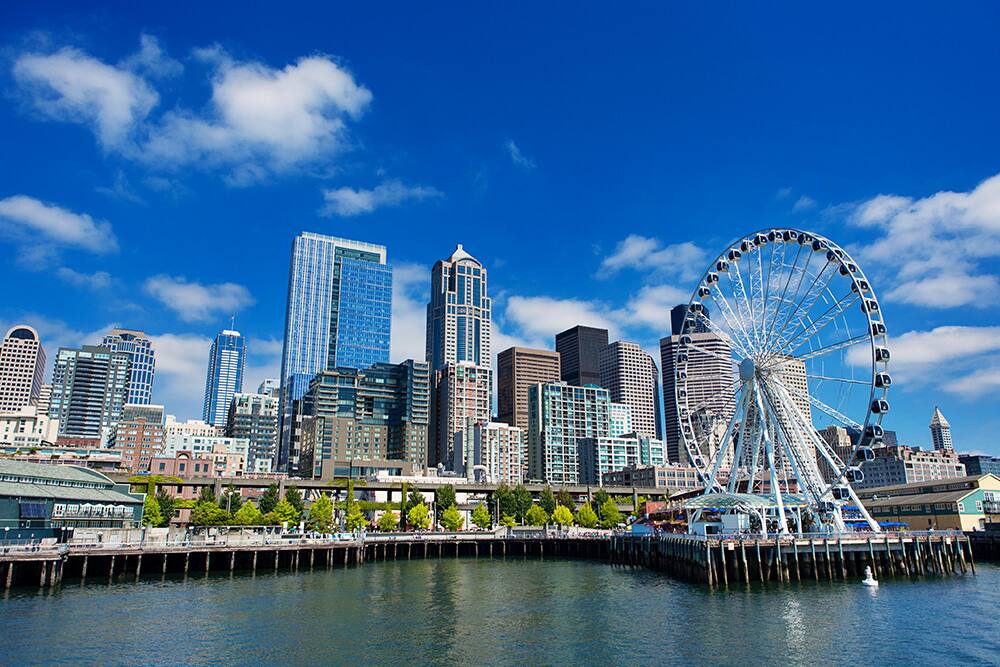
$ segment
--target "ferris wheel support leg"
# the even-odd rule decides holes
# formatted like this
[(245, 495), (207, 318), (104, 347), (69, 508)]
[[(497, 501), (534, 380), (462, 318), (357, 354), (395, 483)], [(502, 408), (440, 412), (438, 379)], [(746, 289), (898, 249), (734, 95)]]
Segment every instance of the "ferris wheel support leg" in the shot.
[[(779, 524), (779, 534), (788, 534), (788, 529), (784, 505), (775, 466), (773, 446), (767, 423), (762, 423), (762, 430), (764, 441), (766, 459), (770, 474), (770, 478), (771, 490), (774, 495), (778, 512)], [(759, 414), (764, 415), (765, 411), (760, 394), (755, 388), (754, 393)]]
[(851, 485), (848, 485), (849, 493), (852, 500), (855, 504), (873, 532), (878, 533), (882, 532), (878, 524), (871, 516), (858, 497)]

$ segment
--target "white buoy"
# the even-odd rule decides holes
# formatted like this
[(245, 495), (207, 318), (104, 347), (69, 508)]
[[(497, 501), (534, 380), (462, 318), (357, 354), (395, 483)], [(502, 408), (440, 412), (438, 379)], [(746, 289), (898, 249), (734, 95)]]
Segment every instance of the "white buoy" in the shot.
[(879, 587), (879, 582), (874, 577), (872, 572), (871, 567), (866, 567), (865, 572), (865, 577), (862, 581), (863, 585), (871, 587)]

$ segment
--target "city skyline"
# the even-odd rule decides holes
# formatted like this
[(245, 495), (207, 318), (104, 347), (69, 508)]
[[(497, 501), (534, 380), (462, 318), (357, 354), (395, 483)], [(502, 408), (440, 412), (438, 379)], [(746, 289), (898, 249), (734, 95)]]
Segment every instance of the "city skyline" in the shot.
[[(3, 269), (10, 284), (29, 284), (0, 308), (4, 329), (23, 322), (37, 329), (48, 355), (47, 382), (59, 348), (97, 344), (116, 324), (148, 331), (157, 354), (152, 400), (184, 419), (198, 416), (210, 339), (235, 312), (250, 341), (246, 388), (279, 374), (288, 245), (306, 230), (385, 245), (394, 261), (391, 362), (423, 358), (425, 312), (433, 263), (461, 242), (490, 270), (494, 354), (512, 345), (553, 350), (553, 334), (578, 324), (610, 328), (612, 340), (635, 340), (658, 361), (657, 340), (669, 334), (669, 307), (688, 299), (699, 274), (732, 237), (769, 225), (814, 228), (844, 244), (854, 244), (885, 305), (893, 358), (893, 412), (886, 421), (904, 443), (931, 446), (926, 419), (936, 403), (949, 416), (957, 449), (1000, 453), (992, 437), (1000, 418), (979, 408), (1000, 382), (1000, 329), (989, 307), (997, 295), (997, 277), (980, 257), (946, 239), (913, 234), (913, 226), (960, 231), (981, 247), (995, 247), (986, 212), (998, 188), (995, 138), (977, 130), (996, 107), (991, 91), (973, 107), (960, 99), (936, 115), (965, 121), (939, 137), (923, 134), (920, 121), (879, 110), (879, 95), (897, 96), (915, 84), (890, 78), (859, 123), (843, 106), (825, 110), (827, 90), (857, 77), (856, 87), (886, 81), (887, 65), (865, 72), (841, 67), (823, 86), (806, 78), (800, 103), (833, 129), (828, 139), (806, 133), (792, 123), (793, 110), (761, 118), (781, 105), (752, 90), (738, 107), (763, 129), (755, 143), (734, 147), (720, 122), (739, 123), (733, 111), (697, 121), (692, 109), (663, 112), (676, 102), (628, 72), (627, 59), (646, 56), (644, 71), (679, 86), (688, 100), (706, 94), (706, 108), (727, 101), (667, 67), (665, 55), (624, 47), (594, 66), (633, 85), (621, 93), (651, 103), (648, 113), (629, 112), (627, 128), (614, 125), (618, 150), (600, 136), (590, 155), (572, 141), (588, 123), (609, 122), (609, 103), (573, 106), (579, 116), (561, 132), (554, 116), (527, 102), (510, 102), (508, 120), (482, 111), (497, 98), (475, 85), (469, 101), (442, 90), (461, 132), (479, 126), (468, 143), (458, 146), (421, 110), (413, 137), (391, 129), (411, 108), (406, 99), (429, 80), (400, 74), (397, 57), (380, 62), (370, 48), (338, 26), (329, 37), (308, 28), (297, 44), (269, 45), (241, 26), (214, 50), (218, 16), (195, 33), (138, 13), (94, 22), (68, 9), (65, 22), (76, 34), (51, 33), (42, 41), (26, 35), (53, 28), (32, 8), (9, 8), (1, 39), (14, 55), (3, 76), (19, 103), (1, 111), (10, 154), (0, 199), (4, 246), (16, 259)], [(301, 156), (312, 135), (289, 135), (287, 155), (217, 109), (206, 121), (257, 148), (220, 154), (215, 160), (166, 152), (162, 131), (184, 129), (169, 111), (201, 108), (205, 73), (220, 94), (230, 91), (228, 74), (257, 70), (291, 76), (307, 65), (351, 83), (330, 105), (323, 153)], [(123, 120), (117, 107), (74, 107), (46, 78), (57, 55), (66, 67), (91, 63), (137, 102)], [(760, 46), (751, 53), (785, 74), (823, 67), (829, 57), (785, 35), (774, 51)], [(571, 71), (555, 87), (564, 102), (543, 91), (541, 79), (529, 75), (519, 88), (503, 77), (497, 96), (516, 92), (549, 102), (563, 123), (583, 72)], [(996, 59), (972, 39), (967, 53), (922, 53), (926, 70), (950, 73), (954, 85), (976, 85), (966, 63)], [(676, 140), (652, 125), (654, 118), (690, 127), (688, 140)], [(153, 167), (134, 155), (135, 146), (159, 148), (164, 167)], [(771, 144), (766, 170), (750, 158), (782, 130), (791, 136)], [(708, 145), (725, 166), (719, 175), (694, 153)], [(524, 44), (542, 65), (554, 61), (538, 38)], [(778, 47), (805, 49), (799, 63), (777, 63)], [(860, 166), (850, 149), (877, 147), (875, 157)], [(923, 247), (935, 247), (948, 266), (926, 263)], [(679, 38), (674, 54), (695, 55), (699, 46)], [(735, 18), (718, 29), (720, 42), (736, 33)], [(452, 57), (446, 48), (420, 56), (431, 61)], [(71, 157), (65, 166), (53, 161), (57, 144)], [(568, 53), (586, 54), (583, 40), (570, 40)], [(920, 135), (920, 160), (906, 140)], [(507, 52), (491, 42), (483, 58)], [(242, 224), (250, 233), (240, 242), (231, 237)], [(715, 197), (716, 175), (727, 191)], [(187, 177), (177, 173), (203, 160)], [(884, 57), (899, 43), (879, 47)], [(445, 77), (445, 86), (469, 82)], [(919, 25), (919, 11), (904, 21)]]

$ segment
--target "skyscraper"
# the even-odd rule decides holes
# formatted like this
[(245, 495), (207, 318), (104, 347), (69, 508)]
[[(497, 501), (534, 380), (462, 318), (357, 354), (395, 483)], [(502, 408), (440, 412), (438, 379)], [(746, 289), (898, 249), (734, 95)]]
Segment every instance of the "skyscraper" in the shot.
[(226, 436), (233, 438), (242, 438), (248, 441), (248, 456), (245, 467), (247, 471), (260, 472), (271, 472), (275, 463), (278, 428), (278, 400), (276, 396), (261, 394), (235, 393), (229, 407), (226, 424)]
[(632, 424), (635, 433), (652, 438), (657, 437), (657, 422), (658, 400), (656, 394), (656, 382), (657, 368), (651, 357), (636, 343), (621, 341), (615, 341), (600, 351), (600, 386), (609, 390), (611, 401), (628, 405), (631, 409)]
[(0, 347), (0, 413), (13, 413), (26, 406), (37, 404), (42, 388), (46, 359), (46, 355), (37, 332), (33, 327), (26, 325), (16, 325), (8, 330)]
[(610, 398), (607, 390), (593, 386), (572, 386), (564, 382), (538, 383), (529, 389), (529, 446), (528, 479), (541, 480), (554, 485), (577, 484), (580, 480), (580, 445), (587, 439), (608, 438), (610, 419), (609, 414)]
[(243, 381), (246, 358), (246, 339), (236, 330), (223, 330), (216, 337), (210, 349), (205, 388), (202, 420), (214, 426), (222, 428), (226, 425), (230, 404), (235, 394), (242, 392)]
[(80, 348), (60, 348), (54, 363), (50, 417), (59, 421), (59, 437), (106, 441), (120, 418), (127, 398), (130, 372), (130, 358), (126, 352), (114, 352), (105, 347), (84, 345)]
[(608, 344), (608, 330), (584, 326), (577, 326), (556, 335), (555, 346), (560, 358), (562, 380), (574, 386), (584, 386), (590, 384), (600, 385), (600, 353)]
[(100, 345), (113, 351), (128, 354), (130, 365), (129, 389), (127, 403), (139, 405), (151, 403), (153, 381), (155, 370), (155, 353), (150, 339), (143, 331), (120, 328), (116, 327), (104, 337)]
[(427, 306), (426, 353), (433, 374), (431, 400), (432, 428), (428, 454), (430, 464), (452, 467), (455, 435), (460, 430), (468, 430), (467, 443), (471, 441), (471, 428), (477, 423), (490, 421), (492, 388), (492, 349), (491, 300), (488, 295), (487, 270), (459, 244), (449, 258), (435, 262), (432, 272), (431, 299)]
[(392, 285), (392, 271), (386, 260), (386, 250), (384, 246), (304, 232), (294, 239), (292, 246), (281, 372), (281, 435), (280, 466), (286, 462), (290, 434), (292, 402), (303, 396), (311, 380), (318, 372), (343, 367), (363, 369), (375, 364), (389, 362)]
[(527, 430), (528, 423), (528, 391), (529, 387), (540, 382), (560, 381), (560, 358), (558, 353), (553, 351), (515, 347), (511, 347), (499, 353), (497, 359), (497, 397), (499, 421)]
[(945, 450), (954, 451), (952, 438), (950, 424), (941, 412), (939, 408), (936, 406), (929, 426), (931, 431), (933, 448), (936, 450)]

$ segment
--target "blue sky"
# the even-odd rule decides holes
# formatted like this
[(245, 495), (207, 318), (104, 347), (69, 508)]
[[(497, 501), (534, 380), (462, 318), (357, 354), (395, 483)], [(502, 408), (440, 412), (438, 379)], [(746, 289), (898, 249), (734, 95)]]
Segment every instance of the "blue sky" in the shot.
[(688, 296), (709, 260), (737, 235), (768, 226), (810, 227), (852, 248), (880, 292), (893, 342), (893, 411), (887, 422), (906, 442), (927, 445), (931, 409), (938, 403), (952, 422), (957, 446), (999, 454), (1000, 324), (997, 319), (1000, 212), (997, 6), (985, 2), (949, 8), (925, 4), (770, 7), (649, 3), (622, 14), (614, 5), (472, 8), (464, 4), (286, 7), (223, 2), (174, 10), (110, 3), (100, 10), (38, 1), (0, 8), (0, 146), (0, 246), (5, 252), (0, 324), (27, 321), (38, 326), (51, 356), (59, 345), (92, 342), (110, 323), (143, 328), (156, 336), (159, 365), (154, 397), (182, 417), (199, 415), (209, 339), (234, 313), (251, 346), (251, 380), (277, 374), (290, 241), (302, 229), (386, 244), (395, 267), (394, 357), (423, 356), (423, 309), (431, 265), (459, 242), (488, 265), (495, 304), (497, 350), (511, 343), (551, 345), (552, 333), (578, 322), (604, 325), (652, 350), (667, 327), (663, 309)]

